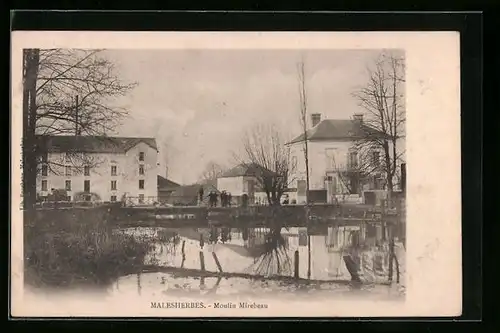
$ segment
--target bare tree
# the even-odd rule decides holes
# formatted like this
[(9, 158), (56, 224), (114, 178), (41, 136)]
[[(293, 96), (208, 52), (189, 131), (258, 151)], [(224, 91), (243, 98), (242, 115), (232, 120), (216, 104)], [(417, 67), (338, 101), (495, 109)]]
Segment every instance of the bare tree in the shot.
[[(359, 153), (366, 157), (378, 151), (381, 155), (379, 160), (373, 159), (374, 164), (367, 171), (371, 173), (381, 171), (385, 177), (389, 201), (390, 203), (399, 166), (404, 151), (398, 151), (399, 140), (405, 137), (405, 107), (404, 98), (405, 68), (404, 59), (391, 52), (384, 52), (368, 70), (368, 83), (363, 87), (352, 94), (359, 101), (359, 105), (367, 112), (363, 124), (364, 134), (356, 143)], [(366, 159), (370, 166), (370, 158)]]
[(255, 176), (261, 189), (266, 193), (267, 200), (270, 205), (280, 205), (280, 200), (282, 196), (292, 180), (291, 173), (290, 153), (289, 148), (285, 146), (285, 140), (280, 130), (273, 124), (260, 123), (250, 128), (245, 134), (243, 141), (243, 156), (235, 156), (239, 163), (255, 169)]
[(223, 174), (226, 169), (225, 167), (215, 162), (212, 161), (208, 163), (207, 164), (203, 172), (200, 177), (200, 182), (206, 184), (212, 184), (216, 183), (217, 179), (218, 178)]
[(280, 199), (292, 181), (293, 166), (290, 159), (290, 149), (285, 145), (286, 139), (284, 133), (276, 125), (268, 123), (260, 123), (251, 127), (245, 134), (243, 140), (243, 155), (235, 156), (238, 162), (246, 167), (251, 168), (260, 188), (266, 193), (268, 204), (278, 209), (272, 211), (278, 213), (269, 225), (270, 230), (266, 236), (265, 242), (257, 252), (255, 264), (251, 266), (261, 274), (278, 274), (286, 272), (290, 269), (290, 260), (287, 250), (287, 243), (281, 233), (282, 226), (286, 228), (285, 223), (279, 213)]
[(107, 133), (112, 132), (127, 114), (127, 109), (113, 105), (113, 98), (125, 95), (134, 87), (136, 83), (123, 83), (116, 74), (114, 64), (103, 56), (102, 50), (62, 49), (26, 49), (23, 53), (23, 83), (24, 89), (23, 100), (24, 127), (23, 158), (23, 190), (25, 207), (33, 206), (36, 195), (36, 175), (40, 170), (41, 161), (48, 166), (51, 172), (58, 173), (60, 168), (69, 164), (73, 166), (77, 172), (85, 166), (97, 162), (89, 154), (84, 154), (75, 147), (74, 151), (70, 148), (61, 161), (51, 160), (43, 161), (47, 153), (45, 149), (45, 139), (47, 135), (99, 136), (105, 141)]

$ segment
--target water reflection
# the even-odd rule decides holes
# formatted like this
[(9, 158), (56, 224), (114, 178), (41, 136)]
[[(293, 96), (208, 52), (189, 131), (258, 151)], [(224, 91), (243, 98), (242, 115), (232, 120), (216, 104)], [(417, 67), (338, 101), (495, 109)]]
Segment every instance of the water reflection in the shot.
[[(278, 298), (302, 299), (310, 297), (316, 299), (343, 299), (376, 299), (381, 301), (386, 300), (402, 300), (403, 291), (401, 286), (395, 285), (390, 286), (374, 285), (366, 285), (354, 286), (347, 284), (339, 284), (323, 283), (306, 285), (285, 283), (269, 280), (253, 280), (238, 278), (222, 278), (210, 277), (206, 278), (192, 277), (178, 277), (165, 273), (148, 273), (141, 275), (141, 281), (140, 296), (151, 299), (158, 296), (189, 297), (200, 299), (206, 298), (210, 299), (216, 296), (218, 300), (244, 299), (267, 298)], [(138, 295), (134, 288), (123, 288), (135, 283), (137, 276), (129, 275), (119, 279), (115, 285), (110, 288), (109, 293), (117, 295)]]
[[(316, 233), (303, 228), (293, 228), (273, 230), (266, 228), (240, 229), (218, 228), (140, 228), (121, 230), (139, 236), (148, 236), (155, 240), (154, 250), (146, 257), (145, 264), (149, 266), (175, 268), (179, 271), (167, 272), (149, 272), (120, 278), (111, 289), (113, 293), (129, 292), (133, 289), (140, 295), (155, 295), (159, 293), (173, 295), (182, 294), (211, 295), (262, 295), (271, 293), (286, 294), (293, 298), (295, 294), (308, 294), (318, 296), (331, 294), (368, 295), (393, 298), (404, 294), (405, 252), (401, 244), (396, 243), (394, 251), (398, 260), (401, 283), (389, 286), (377, 285), (388, 280), (389, 260), (387, 248), (375, 240), (380, 236), (380, 231), (362, 232), (354, 227), (329, 227)], [(302, 284), (262, 279), (243, 278), (239, 276), (223, 277), (213, 276), (218, 272), (268, 276), (293, 276), (297, 268), (299, 278), (306, 278), (308, 274), (308, 254), (310, 250), (310, 280), (328, 280), (351, 281), (351, 276), (343, 258), (348, 254), (355, 258), (363, 284), (359, 285), (336, 283), (324, 283)], [(130, 289), (132, 279), (136, 280), (137, 288)], [(357, 250), (353, 252), (351, 247), (361, 242), (365, 247), (354, 246)], [(295, 263), (296, 251), (299, 261)], [(202, 272), (213, 272), (212, 276)]]

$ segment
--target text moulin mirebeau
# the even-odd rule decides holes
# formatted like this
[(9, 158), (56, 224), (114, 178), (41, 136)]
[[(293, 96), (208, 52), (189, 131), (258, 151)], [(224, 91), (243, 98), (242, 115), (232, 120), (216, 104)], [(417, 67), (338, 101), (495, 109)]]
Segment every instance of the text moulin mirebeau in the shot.
[(241, 302), (237, 303), (229, 302), (224, 303), (216, 302), (211, 303), (197, 302), (151, 302), (150, 308), (163, 309), (201, 309), (205, 308), (228, 309), (234, 309), (238, 308), (249, 309), (267, 309), (269, 305), (265, 304), (252, 302)]

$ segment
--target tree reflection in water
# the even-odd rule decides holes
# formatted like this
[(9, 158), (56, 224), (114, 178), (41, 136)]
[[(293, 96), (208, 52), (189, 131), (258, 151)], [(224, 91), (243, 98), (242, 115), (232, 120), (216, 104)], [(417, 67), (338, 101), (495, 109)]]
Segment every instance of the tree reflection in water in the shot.
[(254, 252), (255, 254), (255, 262), (248, 268), (256, 274), (265, 276), (280, 275), (290, 275), (292, 271), (291, 259), (288, 253), (288, 244), (285, 238), (281, 234), (281, 227), (273, 227), (265, 236), (265, 240), (263, 244), (257, 246)]

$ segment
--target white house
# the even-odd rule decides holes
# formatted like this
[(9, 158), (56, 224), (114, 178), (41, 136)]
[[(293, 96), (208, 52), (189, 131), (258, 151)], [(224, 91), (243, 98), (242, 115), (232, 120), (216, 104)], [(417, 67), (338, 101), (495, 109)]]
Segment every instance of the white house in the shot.
[(250, 163), (248, 164), (242, 164), (238, 165), (224, 173), (219, 177), (217, 179), (217, 189), (220, 191), (225, 191), (232, 194), (231, 195), (233, 199), (236, 203), (240, 203), (243, 194), (247, 194), (249, 198), (249, 203), (252, 204), (267, 200), (266, 194), (261, 189), (260, 183), (257, 177), (257, 175), (261, 173), (263, 168), (255, 163)]
[[(371, 189), (381, 189), (383, 185), (382, 173), (374, 178), (371, 184), (353, 184), (344, 175), (348, 172), (356, 169), (359, 163), (358, 152), (354, 143), (368, 131), (372, 134), (377, 135), (381, 133), (363, 123), (363, 116), (359, 114), (354, 115), (353, 119), (327, 119), (321, 120), (321, 114), (316, 113), (311, 115), (312, 127), (307, 130), (309, 169), (309, 181), (310, 197), (314, 196), (316, 200), (331, 203), (340, 196), (347, 194), (347, 192), (359, 194), (364, 190)], [(306, 176), (304, 145), (304, 134), (301, 134), (287, 144), (289, 146), (293, 173), (291, 177), (293, 181), (290, 187), (296, 189), (295, 193), (290, 193), (290, 198), (295, 200), (299, 203), (305, 202)], [(379, 161), (382, 156), (381, 152), (374, 150), (372, 154), (375, 161)]]
[(78, 200), (119, 201), (125, 196), (129, 198), (135, 198), (138, 202), (157, 197), (158, 151), (155, 138), (117, 137), (80, 136), (39, 136), (40, 147), (45, 152), (42, 156), (40, 171), (37, 176), (37, 194), (42, 199), (48, 195), (52, 189), (65, 189), (69, 200)]

